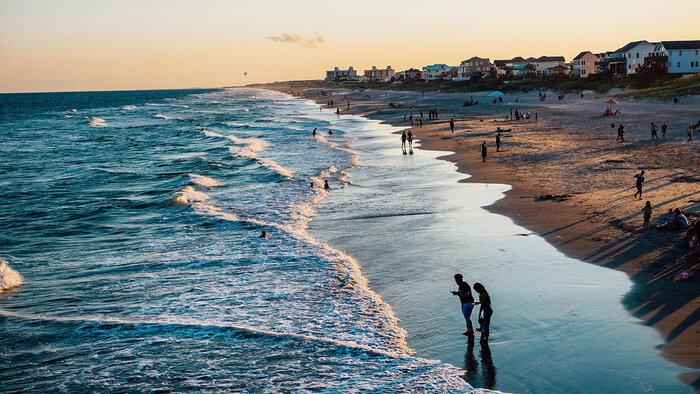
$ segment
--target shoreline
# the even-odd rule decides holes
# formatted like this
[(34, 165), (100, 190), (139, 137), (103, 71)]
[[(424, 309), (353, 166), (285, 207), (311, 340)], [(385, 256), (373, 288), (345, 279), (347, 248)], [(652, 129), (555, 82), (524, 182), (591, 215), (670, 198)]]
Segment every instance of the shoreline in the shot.
[[(696, 171), (682, 169), (697, 168), (700, 163), (698, 148), (678, 140), (678, 133), (662, 147), (648, 145), (643, 125), (651, 115), (648, 103), (625, 103), (625, 108), (632, 108), (631, 116), (600, 119), (592, 115), (593, 107), (582, 98), (583, 111), (567, 103), (563, 108), (546, 108), (524, 96), (516, 105), (539, 114), (538, 120), (519, 121), (505, 120), (503, 114), (508, 112), (508, 105), (483, 107), (484, 117), (461, 107), (460, 95), (435, 93), (354, 91), (343, 90), (330, 96), (318, 94), (318, 89), (289, 88), (281, 85), (269, 88), (313, 100), (327, 110), (327, 102), (332, 99), (344, 114), (360, 115), (399, 127), (410, 128), (410, 124), (403, 123), (403, 114), (423, 110), (426, 120), (428, 108), (439, 108), (439, 119), (411, 129), (417, 140), (416, 147), (447, 152), (440, 159), (455, 163), (459, 172), (472, 176), (462, 182), (509, 184), (512, 188), (504, 198), (485, 208), (489, 211), (507, 216), (517, 224), (536, 232), (568, 256), (590, 263), (625, 272), (635, 285), (621, 301), (629, 313), (660, 331), (665, 343), (660, 349), (664, 357), (689, 368), (700, 369), (700, 298), (697, 291), (698, 252), (678, 246), (683, 237), (679, 232), (641, 231), (640, 203), (632, 199), (634, 189), (632, 177), (643, 160), (648, 173), (646, 188), (655, 208), (651, 226), (671, 218), (657, 213), (672, 207), (680, 207), (689, 212), (700, 212), (700, 188)], [(617, 144), (600, 124), (610, 120), (634, 126), (639, 123), (639, 132), (630, 132), (631, 143)], [(504, 152), (496, 154), (493, 144), (496, 126), (514, 130), (503, 134)], [(700, 389), (700, 371), (681, 375), (682, 381)], [(688, 107), (671, 107), (688, 121), (700, 113)], [(482, 164), (478, 149), (482, 139), (490, 146), (487, 162)], [(451, 115), (455, 117), (455, 133), (451, 134), (447, 121)], [(680, 280), (682, 270), (690, 273), (689, 280)], [(402, 102), (402, 108), (389, 107), (388, 102)], [(672, 181), (684, 176), (691, 182)], [(595, 163), (586, 163), (595, 156)]]

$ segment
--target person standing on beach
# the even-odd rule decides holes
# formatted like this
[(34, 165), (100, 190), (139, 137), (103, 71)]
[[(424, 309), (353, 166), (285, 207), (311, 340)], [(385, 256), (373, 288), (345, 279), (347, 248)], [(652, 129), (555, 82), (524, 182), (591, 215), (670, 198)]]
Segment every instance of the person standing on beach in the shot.
[(623, 124), (620, 124), (618, 128), (618, 134), (617, 141), (619, 141), (624, 142), (624, 138), (625, 128)]
[(454, 120), (452, 117), (449, 122), (450, 128), (451, 128), (451, 132), (454, 133), (454, 124), (455, 126)]
[(512, 121), (513, 117), (513, 110), (514, 109), (510, 108), (510, 118)]
[(486, 141), (483, 141), (482, 145), (481, 146), (481, 150), (482, 162), (484, 162), (486, 161), (487, 151)]
[(645, 178), (644, 176), (645, 172), (643, 169), (639, 174), (635, 175), (636, 181), (636, 187), (637, 191), (634, 195), (635, 199), (638, 194), (640, 201), (642, 198), (642, 193), (643, 185)]
[(661, 128), (662, 136), (663, 139), (665, 139), (665, 137), (667, 130), (667, 125), (665, 121), (664, 121)]
[(407, 135), (406, 131), (405, 129), (402, 133), (401, 138), (401, 144), (402, 150), (404, 155), (408, 153), (406, 151), (406, 147)]
[(646, 201), (645, 207), (641, 210), (644, 212), (643, 221), (643, 228), (644, 230), (648, 230), (649, 226), (650, 218), (653, 211), (650, 201)]
[(407, 133), (407, 138), (409, 149), (409, 153), (412, 154), (413, 154), (412, 144), (413, 140), (413, 136), (411, 131), (409, 129)]
[(473, 286), (474, 290), (478, 292), (479, 296), (479, 301), (474, 304), (476, 305), (480, 305), (479, 318), (480, 323), (481, 327), (478, 329), (481, 333), (480, 341), (484, 342), (488, 341), (490, 330), (490, 324), (491, 318), (493, 314), (493, 308), (491, 303), (490, 296), (484, 287), (481, 283), (475, 283)]
[(501, 133), (499, 132), (496, 137), (496, 141), (497, 151), (498, 152), (500, 151), (501, 141)]
[(658, 128), (652, 121), (651, 123), (651, 139), (659, 139), (657, 134)]
[(458, 296), (460, 300), (462, 313), (466, 321), (467, 331), (462, 334), (466, 336), (473, 337), (474, 333), (473, 325), (470, 317), (474, 307), (474, 299), (469, 284), (464, 281), (462, 275), (458, 273), (453, 276), (458, 287), (458, 291), (452, 291), (452, 294)]

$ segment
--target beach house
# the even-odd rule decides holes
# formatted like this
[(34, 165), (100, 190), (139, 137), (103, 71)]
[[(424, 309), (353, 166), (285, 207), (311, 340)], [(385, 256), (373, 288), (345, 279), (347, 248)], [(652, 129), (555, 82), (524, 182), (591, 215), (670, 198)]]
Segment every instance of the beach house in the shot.
[(555, 74), (568, 74), (568, 69), (565, 65), (565, 58), (562, 56), (542, 56), (538, 58), (531, 58), (525, 59), (531, 64), (535, 64), (535, 72), (537, 76), (547, 76)]
[(379, 69), (375, 66), (373, 66), (372, 69), (364, 71), (364, 75), (367, 79), (371, 80), (384, 82), (388, 81), (391, 77), (395, 75), (395, 70), (388, 66), (384, 69)]
[(646, 57), (650, 56), (655, 53), (656, 45), (655, 43), (651, 43), (645, 40), (640, 41), (635, 41), (630, 43), (615, 51), (615, 54), (620, 55), (620, 53), (625, 60), (626, 75), (636, 74), (637, 68), (644, 64)]
[(488, 58), (473, 57), (463, 61), (457, 67), (457, 76), (452, 79), (456, 81), (464, 81), (469, 80), (473, 77), (481, 78), (489, 73), (494, 67)]
[(590, 75), (596, 73), (596, 62), (600, 62), (600, 57), (596, 55), (589, 51), (584, 51), (579, 54), (573, 59), (572, 66), (572, 71), (574, 76), (581, 78), (586, 78)]
[(351, 65), (348, 70), (342, 70), (337, 67), (334, 68), (334, 70), (326, 71), (326, 81), (330, 81), (344, 79), (357, 79), (357, 75), (356, 70), (355, 71)]
[(422, 78), (422, 74), (421, 70), (410, 68), (410, 69), (402, 71), (396, 74), (396, 79), (400, 80), (401, 81), (410, 81), (421, 80)]
[(663, 41), (657, 44), (654, 51), (658, 55), (667, 57), (668, 67), (667, 72), (671, 74), (693, 74), (700, 73), (700, 40), (692, 40), (688, 41)]
[(454, 68), (445, 64), (433, 64), (435, 65), (430, 65), (422, 67), (422, 79), (426, 80), (430, 80), (443, 79), (448, 72)]

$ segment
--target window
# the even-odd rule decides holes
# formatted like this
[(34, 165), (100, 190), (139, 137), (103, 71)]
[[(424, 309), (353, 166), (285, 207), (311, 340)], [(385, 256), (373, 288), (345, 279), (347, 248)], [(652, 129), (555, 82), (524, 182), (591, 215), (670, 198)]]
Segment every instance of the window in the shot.
[(586, 70), (584, 69), (582, 69), (581, 72), (581, 74), (585, 75), (586, 74)]
[(681, 67), (681, 62), (677, 62), (677, 67)]
[(682, 56), (682, 50), (679, 51), (679, 56)]
[(639, 53), (636, 53), (636, 58), (639, 58)]

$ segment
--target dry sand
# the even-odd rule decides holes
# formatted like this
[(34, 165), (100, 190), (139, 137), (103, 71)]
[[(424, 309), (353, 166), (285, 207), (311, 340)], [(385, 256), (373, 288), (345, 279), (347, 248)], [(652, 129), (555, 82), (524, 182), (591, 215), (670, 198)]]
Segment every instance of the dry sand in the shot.
[[(683, 98), (679, 104), (652, 102), (623, 102), (621, 115), (614, 117), (601, 117), (606, 98), (591, 94), (567, 96), (561, 101), (551, 91), (543, 104), (536, 93), (505, 96), (503, 104), (494, 104), (486, 94), (450, 94), (434, 93), (336, 90), (330, 95), (319, 95), (320, 89), (301, 89), (278, 85), (271, 88), (315, 100), (327, 110), (341, 109), (341, 114), (357, 114), (398, 126), (410, 127), (403, 115), (424, 113), (425, 126), (410, 128), (423, 148), (451, 152), (441, 158), (457, 163), (460, 172), (472, 175), (467, 181), (511, 184), (513, 188), (506, 197), (486, 209), (509, 216), (519, 224), (538, 233), (569, 256), (627, 273), (635, 285), (622, 301), (632, 313), (660, 331), (667, 341), (662, 350), (666, 357), (686, 367), (700, 369), (700, 276), (698, 272), (700, 249), (691, 250), (683, 243), (684, 231), (642, 230), (642, 209), (647, 199), (653, 204), (652, 227), (672, 220), (669, 209), (678, 207), (697, 218), (700, 214), (700, 141), (687, 142), (687, 125), (700, 121), (700, 97)], [(646, 172), (644, 201), (634, 199), (634, 177), (643, 168)], [(660, 126), (663, 120), (670, 126), (665, 140), (650, 140), (650, 121)], [(519, 121), (506, 120), (510, 108), (530, 112), (533, 118)], [(626, 125), (626, 142), (616, 142), (617, 131), (610, 123)], [(502, 150), (495, 152), (496, 127), (513, 130), (502, 134)], [(700, 372), (683, 375), (684, 380), (698, 389), (700, 385)], [(489, 150), (486, 164), (481, 162), (480, 144), (486, 140)], [(480, 101), (479, 105), (465, 108), (461, 105), (469, 95)], [(428, 121), (428, 109), (439, 109), (439, 120)], [(451, 116), (456, 119), (455, 132), (451, 134), (448, 122)], [(329, 100), (334, 100), (334, 109), (325, 107)], [(680, 277), (685, 270), (690, 276), (685, 281)]]

